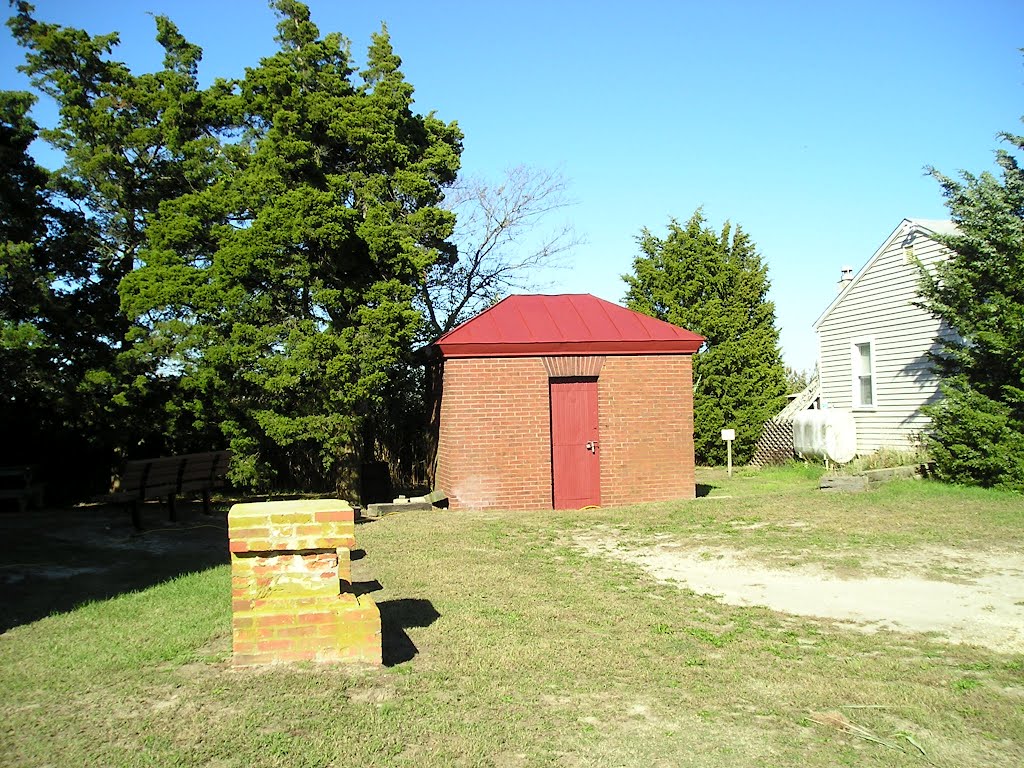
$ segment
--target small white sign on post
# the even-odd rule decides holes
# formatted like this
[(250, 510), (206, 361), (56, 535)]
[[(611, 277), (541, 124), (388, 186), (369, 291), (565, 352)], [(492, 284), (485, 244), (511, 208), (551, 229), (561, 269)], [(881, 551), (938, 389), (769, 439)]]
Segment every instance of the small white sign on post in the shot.
[(728, 475), (731, 479), (732, 473), (732, 442), (735, 438), (735, 429), (722, 429), (721, 432), (722, 439), (727, 442), (728, 471)]

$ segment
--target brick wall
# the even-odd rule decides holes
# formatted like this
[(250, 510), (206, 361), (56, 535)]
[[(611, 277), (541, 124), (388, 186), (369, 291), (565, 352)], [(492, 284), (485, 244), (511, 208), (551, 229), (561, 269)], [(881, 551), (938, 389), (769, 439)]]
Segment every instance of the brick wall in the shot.
[(347, 503), (338, 499), (235, 504), (228, 514), (232, 577), (233, 663), (240, 666), (302, 661), (334, 662), (353, 661), (382, 664), (381, 626), (379, 610), (370, 597), (351, 594), (351, 550), (354, 545), (354, 512)]
[[(472, 358), (445, 360), (438, 446), (437, 486), (448, 494), (451, 508), (550, 509), (552, 505), (550, 427), (549, 367), (541, 358)], [(604, 357), (598, 380), (602, 504), (611, 505), (694, 497), (694, 471), (692, 391), (692, 359), (690, 355), (635, 355)]]
[(548, 376), (540, 358), (474, 358), (445, 360), (438, 448), (437, 486), (448, 494), (450, 508), (501, 509), (550, 509), (552, 496), (550, 458), (550, 416)]
[(598, 382), (599, 416), (602, 486), (602, 504), (607, 506), (695, 497), (692, 389), (692, 357), (688, 355), (607, 356)]

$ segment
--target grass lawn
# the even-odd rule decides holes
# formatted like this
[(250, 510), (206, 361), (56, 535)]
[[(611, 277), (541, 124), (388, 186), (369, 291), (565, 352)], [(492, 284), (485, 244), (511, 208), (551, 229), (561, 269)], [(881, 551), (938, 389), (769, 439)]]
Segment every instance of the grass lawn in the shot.
[[(356, 527), (357, 545), (367, 551), (356, 570), (382, 609), (388, 666), (382, 669), (297, 667), (237, 671), (230, 668), (229, 565), (217, 565), (15, 626), (0, 637), (0, 764), (16, 766), (318, 766), (485, 765), (506, 766), (1024, 766), (1024, 658), (920, 635), (886, 632), (866, 634), (824, 621), (729, 605), (653, 579), (635, 565), (585, 554), (572, 541), (579, 534), (600, 529), (639, 543), (667, 534), (696, 546), (725, 545), (771, 563), (824, 563), (829, 567), (870, 571), (876, 553), (899, 554), (927, 546), (969, 551), (1021, 550), (1024, 539), (1024, 502), (1019, 496), (951, 488), (927, 482), (896, 482), (865, 493), (830, 495), (817, 491), (814, 472), (792, 468), (755, 473), (706, 471), (697, 478), (707, 496), (693, 501), (572, 512), (399, 514)], [(220, 535), (203, 528), (192, 535)]]

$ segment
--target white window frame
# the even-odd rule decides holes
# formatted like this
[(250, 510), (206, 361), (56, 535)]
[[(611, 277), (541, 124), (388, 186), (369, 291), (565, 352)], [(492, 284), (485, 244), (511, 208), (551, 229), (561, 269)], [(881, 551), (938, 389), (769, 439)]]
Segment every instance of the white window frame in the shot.
[[(874, 337), (860, 337), (852, 340), (850, 349), (851, 371), (851, 400), (853, 410), (864, 411), (873, 411), (878, 407), (877, 390), (877, 345)], [(870, 363), (871, 398), (871, 403), (864, 403), (861, 399), (860, 346), (869, 345)]]

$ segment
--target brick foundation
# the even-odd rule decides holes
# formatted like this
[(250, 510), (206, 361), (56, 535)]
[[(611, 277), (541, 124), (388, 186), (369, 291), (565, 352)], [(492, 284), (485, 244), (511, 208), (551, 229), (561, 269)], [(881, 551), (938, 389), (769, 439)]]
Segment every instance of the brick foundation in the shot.
[(326, 662), (363, 662), (381, 665), (381, 626), (379, 610), (370, 597), (351, 594), (351, 550), (354, 545), (354, 510), (341, 499), (237, 504), (232, 507), (228, 516), (232, 574), (233, 662), (237, 666), (303, 661)]

